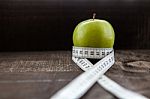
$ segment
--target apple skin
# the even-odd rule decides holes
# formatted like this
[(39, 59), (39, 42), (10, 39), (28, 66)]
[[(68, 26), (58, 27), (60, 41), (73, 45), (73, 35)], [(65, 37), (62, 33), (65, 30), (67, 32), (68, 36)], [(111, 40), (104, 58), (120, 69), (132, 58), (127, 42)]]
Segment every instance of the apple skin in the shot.
[(104, 20), (96, 19), (92, 20), (94, 19), (89, 19), (87, 20), (86, 20), (78, 24), (75, 29), (73, 33), (73, 42), (74, 46), (81, 47), (85, 47), (102, 48), (113, 48), (115, 37), (114, 29), (113, 28), (110, 23)]

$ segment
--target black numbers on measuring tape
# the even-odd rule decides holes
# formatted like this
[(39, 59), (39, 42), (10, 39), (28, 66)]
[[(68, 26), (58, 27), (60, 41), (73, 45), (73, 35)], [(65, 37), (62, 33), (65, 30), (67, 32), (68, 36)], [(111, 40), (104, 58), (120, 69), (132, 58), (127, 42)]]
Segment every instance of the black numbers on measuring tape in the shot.
[(106, 61), (106, 65), (108, 65), (108, 61)]
[(109, 62), (111, 62), (111, 59), (109, 59)]
[(99, 71), (103, 70), (102, 69), (102, 67), (100, 66), (96, 69)]
[(107, 55), (109, 55), (109, 52), (107, 52)]
[(103, 65), (106, 67), (106, 63), (104, 61)]
[(98, 48), (100, 49), (96, 48), (98, 49), (94, 48), (79, 48), (73, 47), (72, 54), (74, 57), (87, 58), (93, 58), (100, 59), (104, 57), (105, 57), (105, 56), (110, 54), (112, 49), (108, 50), (110, 49), (102, 49)]
[(102, 55), (105, 55), (105, 52), (102, 52)]
[(76, 54), (78, 54), (78, 50), (76, 50)]
[(99, 73), (98, 67), (95, 71), (97, 73)]
[(91, 66), (88, 65), (84, 68), (89, 68)]
[(82, 63), (83, 60), (80, 60), (79, 63)]
[(114, 60), (113, 56), (112, 58), (111, 56), (112, 62)]
[(86, 63), (84, 64), (82, 65), (85, 66), (88, 64)]
[(80, 51), (80, 54), (83, 54), (83, 51)]
[(72, 53), (75, 53), (75, 50), (73, 50)]
[(80, 65), (81, 65), (85, 68), (89, 68), (90, 67), (85, 61), (81, 60), (79, 60)]
[(90, 55), (94, 55), (94, 51), (92, 51), (91, 50)]
[(106, 66), (102, 65), (100, 66), (103, 68)]
[(79, 58), (77, 58), (77, 61), (79, 61)]
[(88, 51), (85, 51), (85, 54), (88, 55)]
[(96, 55), (100, 55), (100, 52), (96, 52)]

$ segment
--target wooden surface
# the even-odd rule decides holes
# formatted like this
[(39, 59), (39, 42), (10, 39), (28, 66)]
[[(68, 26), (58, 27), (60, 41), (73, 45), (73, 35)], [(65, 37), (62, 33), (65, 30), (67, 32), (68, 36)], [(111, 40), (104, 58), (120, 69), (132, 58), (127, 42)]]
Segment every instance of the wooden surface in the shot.
[[(47, 99), (69, 82), (78, 75), (83, 72), (83, 71), (79, 69), (77, 65), (71, 60), (71, 52), (69, 51), (52, 51), (48, 52), (26, 52), (0, 53), (0, 99)], [(123, 50), (117, 50), (115, 53), (115, 57), (116, 61), (112, 68), (105, 74), (109, 77), (121, 85), (127, 88), (142, 94), (150, 98), (150, 50), (127, 50), (121, 51)], [(115, 97), (109, 93), (107, 92), (97, 84), (96, 84), (81, 98), (84, 99), (115, 99)]]

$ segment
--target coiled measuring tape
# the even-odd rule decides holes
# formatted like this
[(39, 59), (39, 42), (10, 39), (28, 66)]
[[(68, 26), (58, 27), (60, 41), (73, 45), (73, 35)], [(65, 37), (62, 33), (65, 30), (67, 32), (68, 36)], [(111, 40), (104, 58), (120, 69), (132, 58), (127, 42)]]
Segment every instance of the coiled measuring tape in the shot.
[[(115, 60), (114, 59), (114, 52), (113, 48), (96, 48), (78, 47), (74, 47), (73, 45), (72, 55), (72, 59), (81, 69), (85, 71), (85, 72), (81, 74), (72, 81), (67, 85), (50, 98), (51, 99), (78, 99), (84, 95), (88, 90), (88, 89), (92, 87), (95, 82), (97, 82), (106, 90), (110, 92), (114, 95), (120, 99), (133, 99), (131, 98), (138, 99), (148, 99), (148, 98), (139, 94), (124, 88), (113, 81), (103, 74), (114, 64)], [(94, 65), (87, 59), (85, 58), (100, 59), (100, 61), (99, 61), (95, 64)]]

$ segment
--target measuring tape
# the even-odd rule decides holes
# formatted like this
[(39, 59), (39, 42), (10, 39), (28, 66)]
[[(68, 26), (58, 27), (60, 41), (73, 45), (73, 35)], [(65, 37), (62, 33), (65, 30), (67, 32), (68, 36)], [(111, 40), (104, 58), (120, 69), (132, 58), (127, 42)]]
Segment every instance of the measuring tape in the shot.
[[(67, 85), (50, 98), (51, 99), (78, 99), (84, 95), (88, 90), (90, 88), (97, 82), (106, 90), (110, 92), (117, 97), (123, 99), (133, 99), (131, 98), (138, 99), (148, 99), (146, 97), (132, 91), (126, 89), (122, 87), (104, 75), (104, 74), (114, 63), (115, 62), (114, 57), (114, 52), (113, 48), (96, 48), (78, 47), (74, 47), (73, 45), (72, 56), (72, 60), (83, 70), (87, 72), (82, 73)], [(94, 65), (87, 59), (85, 58), (100, 59), (100, 61), (99, 61), (95, 64)]]

